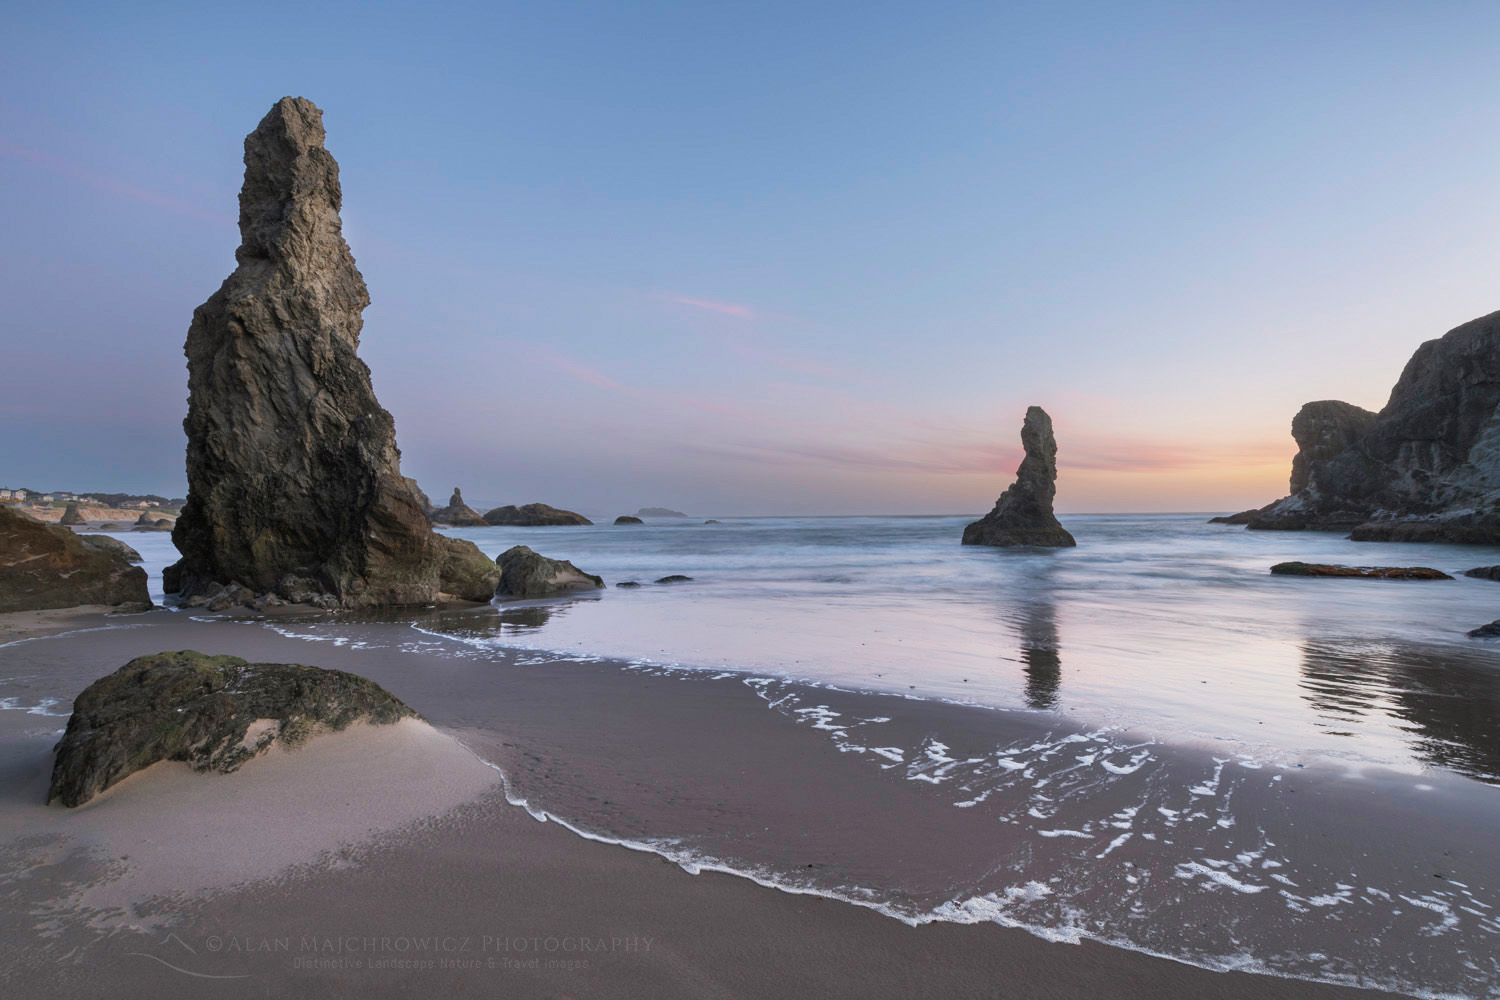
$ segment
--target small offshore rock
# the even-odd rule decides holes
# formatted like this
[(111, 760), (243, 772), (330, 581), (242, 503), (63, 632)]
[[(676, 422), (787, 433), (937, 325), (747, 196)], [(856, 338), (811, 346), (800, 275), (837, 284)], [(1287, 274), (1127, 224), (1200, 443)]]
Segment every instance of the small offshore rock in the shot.
[(455, 487), (446, 507), (432, 512), (430, 516), (434, 523), (463, 527), (468, 526), (486, 526), (486, 521), (478, 512), (467, 506), (463, 499), (459, 488)]
[(352, 674), (297, 664), (250, 663), (234, 656), (210, 656), (189, 650), (141, 656), (89, 686), (78, 696), (62, 739), (57, 743), (48, 800), (77, 807), (130, 774), (163, 760), (186, 762), (198, 771), (233, 772), (277, 741), (294, 747), (322, 731), (340, 730), (357, 721), (384, 724), (421, 716), (372, 681)]
[(585, 526), (593, 524), (589, 519), (575, 512), (559, 509), (543, 503), (532, 503), (521, 506), (509, 505), (492, 509), (483, 516), (484, 523), (499, 526)]
[(621, 515), (614, 520), (614, 525), (640, 525), (645, 523), (640, 517), (625, 515)]
[(694, 578), (684, 575), (677, 574), (670, 575), (657, 579), (654, 583), (661, 584), (673, 584), (683, 582), (692, 582)]
[(1464, 576), (1469, 577), (1494, 581), (1500, 581), (1500, 565), (1473, 568), (1464, 572)]
[(1451, 576), (1436, 569), (1425, 567), (1356, 567), (1327, 564), (1312, 564), (1296, 561), (1291, 561), (1272, 565), (1270, 572), (1275, 575), (1325, 577), (1427, 580), (1453, 580)]
[(105, 522), (100, 524), (96, 530), (101, 531), (117, 531), (122, 530), (122, 526), (114, 522)]
[(718, 520), (714, 519), (709, 519), (704, 522), (705, 525), (716, 525), (722, 523)]
[(604, 582), (601, 577), (585, 573), (568, 561), (551, 559), (535, 552), (526, 546), (517, 545), (499, 555), (496, 560), (501, 572), (497, 594), (516, 598), (532, 598), (552, 596), (572, 591), (604, 588)]
[(1471, 630), (1466, 633), (1468, 637), (1484, 639), (1495, 638), (1500, 638), (1500, 619), (1485, 625)]
[(641, 586), (640, 582), (632, 581), (623, 581), (615, 583), (615, 587), (626, 589), (635, 589)]

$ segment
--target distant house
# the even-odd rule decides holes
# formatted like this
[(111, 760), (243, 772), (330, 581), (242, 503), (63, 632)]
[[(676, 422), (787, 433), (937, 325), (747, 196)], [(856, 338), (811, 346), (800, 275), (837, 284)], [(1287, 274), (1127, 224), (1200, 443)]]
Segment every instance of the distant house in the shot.
[(7, 489), (0, 489), (0, 499), (9, 500), (13, 498), (14, 491)]
[(28, 492), (23, 489), (17, 489), (12, 493), (15, 500), (22, 501), (26, 500), (28, 496)]
[(43, 503), (49, 503), (53, 501), (54, 497), (50, 494), (45, 494), (39, 497), (39, 501)]

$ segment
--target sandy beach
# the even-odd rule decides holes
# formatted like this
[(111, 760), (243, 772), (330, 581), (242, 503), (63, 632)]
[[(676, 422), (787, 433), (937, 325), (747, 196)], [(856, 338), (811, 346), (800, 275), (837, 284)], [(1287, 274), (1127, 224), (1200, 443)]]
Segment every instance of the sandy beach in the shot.
[[(21, 996), (165, 996), (311, 997), (336, 995), (677, 996), (1351, 997), (1369, 992), (1249, 973), (1213, 971), (1094, 942), (1056, 943), (992, 921), (907, 923), (865, 906), (766, 886), (579, 834), (608, 827), (618, 841), (676, 824), (686, 835), (704, 823), (757, 841), (785, 867), (841, 867), (848, 879), (872, 878), (895, 852), (920, 871), (924, 840), (982, 857), (1004, 830), (961, 826), (976, 810), (933, 811), (929, 783), (895, 780), (846, 753), (830, 752), (824, 731), (788, 722), (733, 679), (669, 679), (598, 662), (424, 659), (399, 642), (411, 629), (384, 622), (349, 623), (357, 636), (345, 642), (307, 641), (317, 624), (288, 625), (159, 611), (137, 616), (73, 616), (66, 631), (0, 645), (12, 711), (0, 712), (0, 847), (11, 902), (4, 909), (4, 989)], [(437, 728), (413, 722), (326, 735), (298, 751), (272, 753), (230, 776), (194, 774), (182, 765), (156, 765), (76, 811), (42, 806), (53, 743), (68, 713), (51, 692), (74, 691), (135, 655), (176, 647), (361, 670), (404, 698)], [(913, 728), (969, 726), (978, 740), (998, 717), (934, 703), (912, 703), (919, 711), (899, 721)], [(1310, 782), (1302, 789), (1345, 817), (1353, 806), (1337, 788)], [(1214, 913), (1213, 894), (1205, 893), (1199, 919)], [(483, 709), (473, 703), (480, 681), (488, 689)], [(891, 829), (906, 831), (902, 842), (882, 842)], [(1459, 850), (1483, 850), (1457, 834)]]

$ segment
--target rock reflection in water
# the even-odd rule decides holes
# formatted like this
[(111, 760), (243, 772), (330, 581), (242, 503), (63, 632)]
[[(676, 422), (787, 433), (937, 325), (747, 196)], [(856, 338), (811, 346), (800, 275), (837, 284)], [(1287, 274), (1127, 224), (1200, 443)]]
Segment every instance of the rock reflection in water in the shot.
[(1424, 762), (1493, 784), (1500, 784), (1500, 665), (1492, 655), (1426, 647), (1409, 643), (1351, 640), (1320, 639), (1307, 641), (1302, 648), (1301, 684), (1305, 701), (1310, 703), (1331, 735), (1352, 735), (1373, 716), (1383, 716), (1406, 735), (1413, 754)]
[(1061, 676), (1060, 645), (1055, 602), (1048, 599), (1024, 604), (1006, 616), (1009, 622), (1018, 632), (1020, 654), (1026, 676), (1025, 699), (1028, 706), (1035, 709), (1053, 709), (1057, 706)]

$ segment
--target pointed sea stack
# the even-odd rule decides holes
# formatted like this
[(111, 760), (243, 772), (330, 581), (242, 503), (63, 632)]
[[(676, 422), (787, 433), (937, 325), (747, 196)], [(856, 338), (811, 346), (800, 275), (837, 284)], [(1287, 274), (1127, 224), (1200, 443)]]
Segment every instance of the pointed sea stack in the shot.
[(461, 495), (461, 490), (455, 486), (447, 506), (431, 512), (430, 519), (435, 523), (459, 527), (470, 526), (485, 527), (486, 523), (484, 517), (466, 504)]
[(1019, 546), (1068, 547), (1077, 545), (1074, 539), (1060, 524), (1053, 513), (1056, 477), (1056, 443), (1050, 418), (1040, 407), (1030, 406), (1027, 411), (1021, 432), (1025, 456), (1017, 471), (1017, 480), (998, 499), (993, 510), (982, 519), (967, 525), (963, 535), (962, 544), (1001, 547)]
[(447, 595), (478, 601), (490, 599), (499, 575), (473, 544), (437, 536), (400, 471), (393, 421), (373, 394), (369, 370), (356, 354), (368, 292), (341, 232), (339, 166), (324, 146), (322, 111), (305, 98), (281, 99), (244, 142), (245, 177), (240, 199), (238, 266), (216, 293), (194, 312), (185, 347), (189, 372), (189, 411), (186, 419), (188, 500), (172, 534), (183, 559), (165, 572), (166, 589), (187, 598), (237, 583), (258, 594), (344, 607), (425, 604)]

